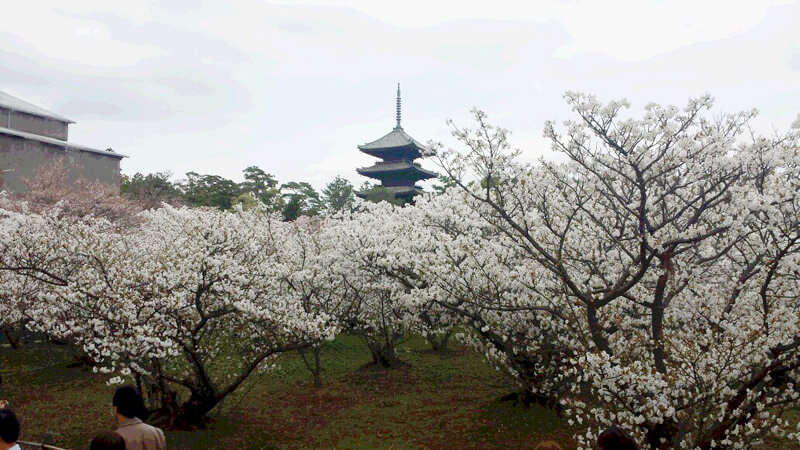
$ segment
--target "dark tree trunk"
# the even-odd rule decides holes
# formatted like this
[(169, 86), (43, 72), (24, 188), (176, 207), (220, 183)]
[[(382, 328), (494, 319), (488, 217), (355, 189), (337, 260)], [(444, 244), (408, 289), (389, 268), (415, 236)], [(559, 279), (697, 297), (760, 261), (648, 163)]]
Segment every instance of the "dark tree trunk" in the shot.
[(321, 369), (320, 352), (320, 346), (314, 346), (313, 350), (315, 365), (314, 382), (316, 387), (318, 388), (322, 386), (320, 375), (322, 368)]
[[(206, 367), (193, 349), (187, 347), (187, 357), (193, 364), (194, 374), (186, 378), (178, 379), (168, 375), (162, 368), (158, 361), (154, 361), (153, 382), (150, 386), (152, 390), (151, 399), (160, 398), (160, 403), (155, 410), (156, 422), (167, 428), (176, 429), (203, 429), (213, 420), (207, 415), (221, 403), (226, 396), (237, 390), (242, 384), (259, 366), (266, 358), (277, 353), (283, 353), (301, 348), (307, 344), (301, 342), (287, 344), (269, 349), (251, 360), (241, 373), (225, 386), (218, 386), (214, 380), (209, 376)], [(180, 394), (171, 388), (172, 384), (181, 386), (189, 391), (189, 398), (182, 402)]]
[(444, 334), (440, 335), (432, 334), (427, 336), (426, 338), (428, 342), (431, 346), (432, 350), (441, 356), (449, 354), (448, 344), (450, 338), (452, 334), (452, 329), (448, 329)]
[(307, 369), (311, 372), (315, 388), (322, 388), (321, 375), (321, 371), (320, 346), (317, 345), (312, 348), (313, 358), (313, 364), (308, 358), (305, 351), (303, 349), (299, 349), (298, 351)]
[(385, 343), (372, 342), (369, 346), (374, 364), (384, 368), (392, 368), (398, 366), (400, 362), (396, 355), (393, 342), (383, 342)]
[(3, 332), (12, 349), (16, 350), (19, 348), (22, 336), (22, 332), (16, 333), (16, 334), (12, 331), (10, 327), (4, 327)]
[(676, 422), (669, 417), (665, 422), (656, 425), (648, 430), (645, 436), (651, 449), (665, 449), (672, 448), (672, 444), (679, 432)]
[(161, 403), (160, 408), (154, 411), (153, 421), (160, 426), (168, 429), (187, 430), (204, 429), (211, 421), (207, 414), (221, 401), (221, 397), (205, 389), (199, 388), (192, 390), (189, 398), (181, 403), (178, 399), (176, 392), (167, 388), (165, 391), (160, 392)]
[(209, 422), (208, 414), (218, 403), (222, 399), (210, 392), (194, 391), (191, 395), (189, 399), (179, 407), (175, 423), (177, 427), (190, 429), (195, 428), (204, 428)]

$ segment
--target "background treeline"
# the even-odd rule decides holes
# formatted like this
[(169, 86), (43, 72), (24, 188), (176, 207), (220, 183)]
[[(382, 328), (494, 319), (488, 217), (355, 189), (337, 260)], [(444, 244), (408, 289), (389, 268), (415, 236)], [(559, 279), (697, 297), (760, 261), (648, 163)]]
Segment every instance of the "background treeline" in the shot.
[(145, 175), (138, 173), (132, 176), (122, 175), (121, 191), (123, 195), (142, 202), (148, 207), (157, 207), (162, 202), (192, 206), (207, 206), (227, 210), (240, 203), (247, 207), (258, 201), (271, 205), (282, 214), (285, 220), (291, 221), (302, 215), (313, 216), (324, 210), (342, 210), (350, 207), (354, 200), (354, 188), (348, 180), (338, 176), (319, 192), (306, 182), (296, 182), (292, 181), (280, 184), (274, 175), (268, 173), (256, 166), (250, 166), (243, 170), (244, 181), (238, 183), (218, 175), (205, 175), (190, 171), (184, 178), (176, 182), (170, 181), (172, 174), (168, 172), (158, 172)]
[[(338, 175), (319, 192), (306, 181), (290, 181), (279, 185), (275, 176), (256, 166), (250, 166), (243, 170), (244, 180), (239, 183), (217, 175), (202, 175), (195, 172), (188, 172), (185, 178), (174, 182), (170, 180), (172, 172), (156, 172), (145, 175), (138, 172), (132, 176), (122, 174), (121, 194), (139, 202), (147, 208), (156, 208), (163, 202), (175, 205), (198, 206), (208, 206), (227, 210), (240, 203), (246, 208), (254, 206), (256, 199), (273, 207), (276, 212), (280, 212), (285, 220), (292, 221), (301, 216), (314, 216), (323, 211), (338, 211), (351, 209), (354, 203), (356, 190), (351, 182)], [(366, 199), (375, 202), (386, 201), (400, 206), (405, 202), (401, 199), (395, 199), (391, 193), (377, 185), (366, 181), (357, 190), (366, 193)], [(434, 192), (440, 193), (453, 183), (448, 177), (442, 176), (433, 188)]]
[[(172, 172), (158, 172), (147, 174), (122, 175), (121, 191), (124, 196), (138, 201), (148, 208), (154, 208), (165, 202), (176, 205), (215, 207), (227, 211), (237, 204), (242, 204), (245, 208), (252, 207), (257, 200), (273, 207), (276, 212), (280, 212), (285, 220), (291, 221), (301, 216), (314, 216), (323, 211), (338, 211), (351, 209), (354, 203), (356, 189), (351, 182), (338, 175), (319, 192), (307, 182), (292, 181), (280, 184), (275, 176), (256, 166), (249, 166), (243, 170), (244, 181), (238, 183), (218, 175), (202, 175), (195, 172), (188, 172), (184, 178), (175, 182), (171, 181)], [(358, 190), (367, 194), (366, 199), (375, 202), (386, 201), (390, 203), (401, 205), (404, 201), (396, 198), (388, 191), (375, 184), (364, 182)], [(441, 192), (452, 183), (447, 177), (440, 177), (440, 184), (433, 187), (435, 192)]]

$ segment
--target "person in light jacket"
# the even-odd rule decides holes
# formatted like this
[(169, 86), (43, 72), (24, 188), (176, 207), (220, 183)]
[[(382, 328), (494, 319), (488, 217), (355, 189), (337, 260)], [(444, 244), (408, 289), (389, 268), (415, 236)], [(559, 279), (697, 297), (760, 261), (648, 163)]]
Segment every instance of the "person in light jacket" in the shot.
[(145, 423), (137, 416), (145, 411), (143, 400), (137, 388), (131, 385), (126, 385), (117, 389), (113, 397), (112, 405), (118, 424), (116, 431), (124, 440), (126, 450), (166, 450), (165, 436), (162, 430)]

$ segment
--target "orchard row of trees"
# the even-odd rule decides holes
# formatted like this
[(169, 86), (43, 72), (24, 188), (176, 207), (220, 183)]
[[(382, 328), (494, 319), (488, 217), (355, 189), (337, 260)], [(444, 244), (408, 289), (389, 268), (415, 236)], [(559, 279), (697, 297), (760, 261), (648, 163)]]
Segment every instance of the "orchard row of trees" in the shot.
[(437, 148), (437, 160), (453, 185), (440, 194), (418, 198), (415, 205), (400, 207), (387, 203), (358, 203), (355, 208), (286, 222), (270, 203), (231, 209), (160, 207), (123, 220), (124, 214), (73, 216), (65, 204), (36, 212), (6, 198), (0, 223), (0, 317), (77, 344), (113, 376), (132, 376), (147, 392), (151, 407), (177, 424), (201, 424), (207, 412), (257, 370), (268, 370), (276, 354), (297, 349), (320, 384), (319, 348), (343, 330), (362, 336), (377, 364), (394, 365), (396, 343), (410, 332), (422, 333), (436, 342), (455, 331), (502, 373), (516, 381), (527, 399), (558, 409), (581, 429), (575, 438), (589, 449), (599, 431), (613, 424), (627, 430), (642, 446), (654, 448), (754, 448), (768, 435), (800, 440), (796, 426), (785, 414), (800, 405), (800, 119), (787, 134), (761, 138), (748, 128), (754, 112), (711, 116), (708, 96), (690, 101), (684, 109), (647, 105), (643, 118), (623, 118), (626, 102), (601, 103), (589, 95), (565, 94), (577, 117), (560, 127), (548, 122), (544, 132), (565, 162), (520, 163), (507, 141), (508, 131), (490, 125), (478, 110), (474, 129), (452, 127), (461, 150)]

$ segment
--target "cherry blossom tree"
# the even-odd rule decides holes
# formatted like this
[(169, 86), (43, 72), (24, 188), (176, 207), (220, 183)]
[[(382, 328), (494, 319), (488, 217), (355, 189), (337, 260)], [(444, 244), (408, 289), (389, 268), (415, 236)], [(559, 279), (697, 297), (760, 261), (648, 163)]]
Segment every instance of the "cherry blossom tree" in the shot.
[(35, 300), (21, 311), (38, 329), (75, 343), (98, 361), (102, 371), (119, 376), (133, 376), (148, 395), (153, 408), (174, 427), (203, 426), (207, 413), (256, 371), (268, 369), (276, 355), (333, 337), (334, 329), (325, 313), (308, 313), (288, 282), (292, 266), (281, 258), (280, 246), (287, 241), (288, 226), (261, 209), (231, 213), (206, 209), (177, 209), (167, 206), (158, 210), (142, 213), (143, 222), (137, 229), (124, 231), (108, 227), (108, 221), (87, 216), (81, 221), (64, 220), (57, 209), (39, 214), (2, 213), (0, 270), (13, 285), (2, 289), (23, 289), (27, 283), (36, 282)]
[[(282, 258), (290, 268), (286, 280), (289, 288), (300, 301), (305, 311), (310, 314), (324, 314), (331, 319), (330, 327), (340, 329), (339, 318), (350, 316), (350, 310), (353, 305), (349, 295), (349, 284), (345, 275), (337, 267), (340, 262), (335, 240), (329, 239), (325, 230), (329, 224), (324, 218), (317, 216), (302, 216), (287, 226), (286, 244), (281, 246)], [(310, 354), (302, 347), (298, 351), (306, 367), (312, 375), (315, 387), (322, 387), (321, 349), (326, 342), (325, 335), (312, 342)]]
[[(0, 307), (0, 325), (7, 340), (13, 349), (18, 349), (23, 340), (23, 334), (26, 329), (26, 318), (22, 312), (27, 304), (34, 295), (36, 284), (34, 280), (18, 280), (21, 282), (15, 282), (13, 274), (5, 271), (0, 271)], [(0, 208), (14, 208), (19, 207), (18, 203), (10, 198), (6, 192), (0, 192)]]
[[(569, 93), (565, 96), (580, 120), (565, 123), (564, 135), (550, 122), (544, 132), (567, 163), (518, 164), (507, 140), (507, 131), (487, 124), (485, 114), (476, 110), (477, 129), (454, 128), (454, 134), (467, 148), (467, 152), (444, 152), (440, 164), (459, 187), (455, 193), (448, 192), (451, 209), (433, 200), (419, 204), (439, 232), (430, 240), (446, 247), (426, 254), (444, 266), (419, 271), (431, 284), (431, 296), (478, 327), (477, 339), (489, 357), (536, 394), (560, 402), (576, 420), (605, 426), (615, 424), (629, 430), (643, 445), (710, 448), (754, 445), (766, 434), (795, 436), (781, 416), (786, 409), (797, 406), (798, 348), (800, 344), (797, 261), (800, 254), (798, 182), (798, 132), (767, 139), (751, 135), (748, 125), (755, 112), (709, 117), (710, 97), (690, 101), (685, 109), (647, 105), (643, 119), (622, 118), (625, 102), (602, 104), (588, 95)], [(581, 439), (588, 448), (598, 430), (591, 429)], [(471, 176), (480, 181), (469, 186), (464, 180)]]
[(120, 196), (120, 186), (96, 181), (92, 181), (82, 177), (72, 180), (73, 165), (66, 162), (64, 158), (54, 158), (53, 160), (37, 168), (31, 177), (22, 179), (26, 185), (27, 191), (15, 196), (20, 202), (19, 207), (24, 203), (26, 210), (36, 212), (51, 208), (59, 202), (61, 214), (79, 218), (89, 215), (104, 218), (115, 224), (128, 225), (135, 219), (137, 213), (143, 209), (140, 203)]
[(556, 304), (551, 302), (531, 303), (529, 289), (535, 289), (536, 267), (531, 265), (517, 244), (500, 230), (490, 225), (470, 207), (463, 190), (451, 189), (439, 196), (431, 196), (418, 200), (415, 208), (409, 210), (407, 224), (419, 238), (409, 242), (406, 252), (417, 256), (413, 268), (419, 288), (412, 297), (416, 308), (435, 318), (433, 329), (446, 330), (461, 325), (467, 327), (461, 338), (486, 356), (493, 366), (519, 383), (522, 388), (522, 401), (556, 407), (567, 386), (556, 382), (562, 360), (571, 355), (561, 339), (566, 337), (555, 332), (549, 323), (553, 315), (563, 317)]
[(402, 242), (409, 238), (399, 217), (401, 208), (386, 202), (377, 203), (363, 202), (358, 212), (344, 212), (339, 216), (327, 222), (324, 239), (334, 244), (336, 269), (346, 284), (349, 305), (339, 316), (343, 328), (361, 338), (370, 350), (374, 364), (387, 368), (397, 366), (400, 362), (395, 348), (409, 338), (417, 323), (418, 317), (415, 309), (410, 308), (407, 300), (412, 287), (399, 275), (403, 269), (402, 263), (409, 258), (399, 258), (396, 252), (403, 248)]
[[(0, 207), (7, 210), (31, 212), (39, 212), (50, 209), (58, 205), (59, 214), (64, 218), (79, 219), (86, 216), (103, 217), (115, 226), (132, 226), (137, 219), (136, 215), (142, 208), (140, 204), (120, 196), (119, 187), (97, 181), (93, 181), (80, 177), (72, 180), (73, 166), (66, 162), (64, 158), (55, 158), (36, 169), (31, 177), (23, 179), (27, 190), (20, 193), (5, 193), (0, 201)], [(12, 347), (17, 348), (26, 329), (26, 319), (21, 317), (12, 310), (7, 310), (0, 320), (5, 335)], [(2, 295), (9, 296), (1, 301), (7, 305), (13, 303), (22, 305), (30, 301), (32, 284), (27, 286), (16, 292), (6, 291)]]

